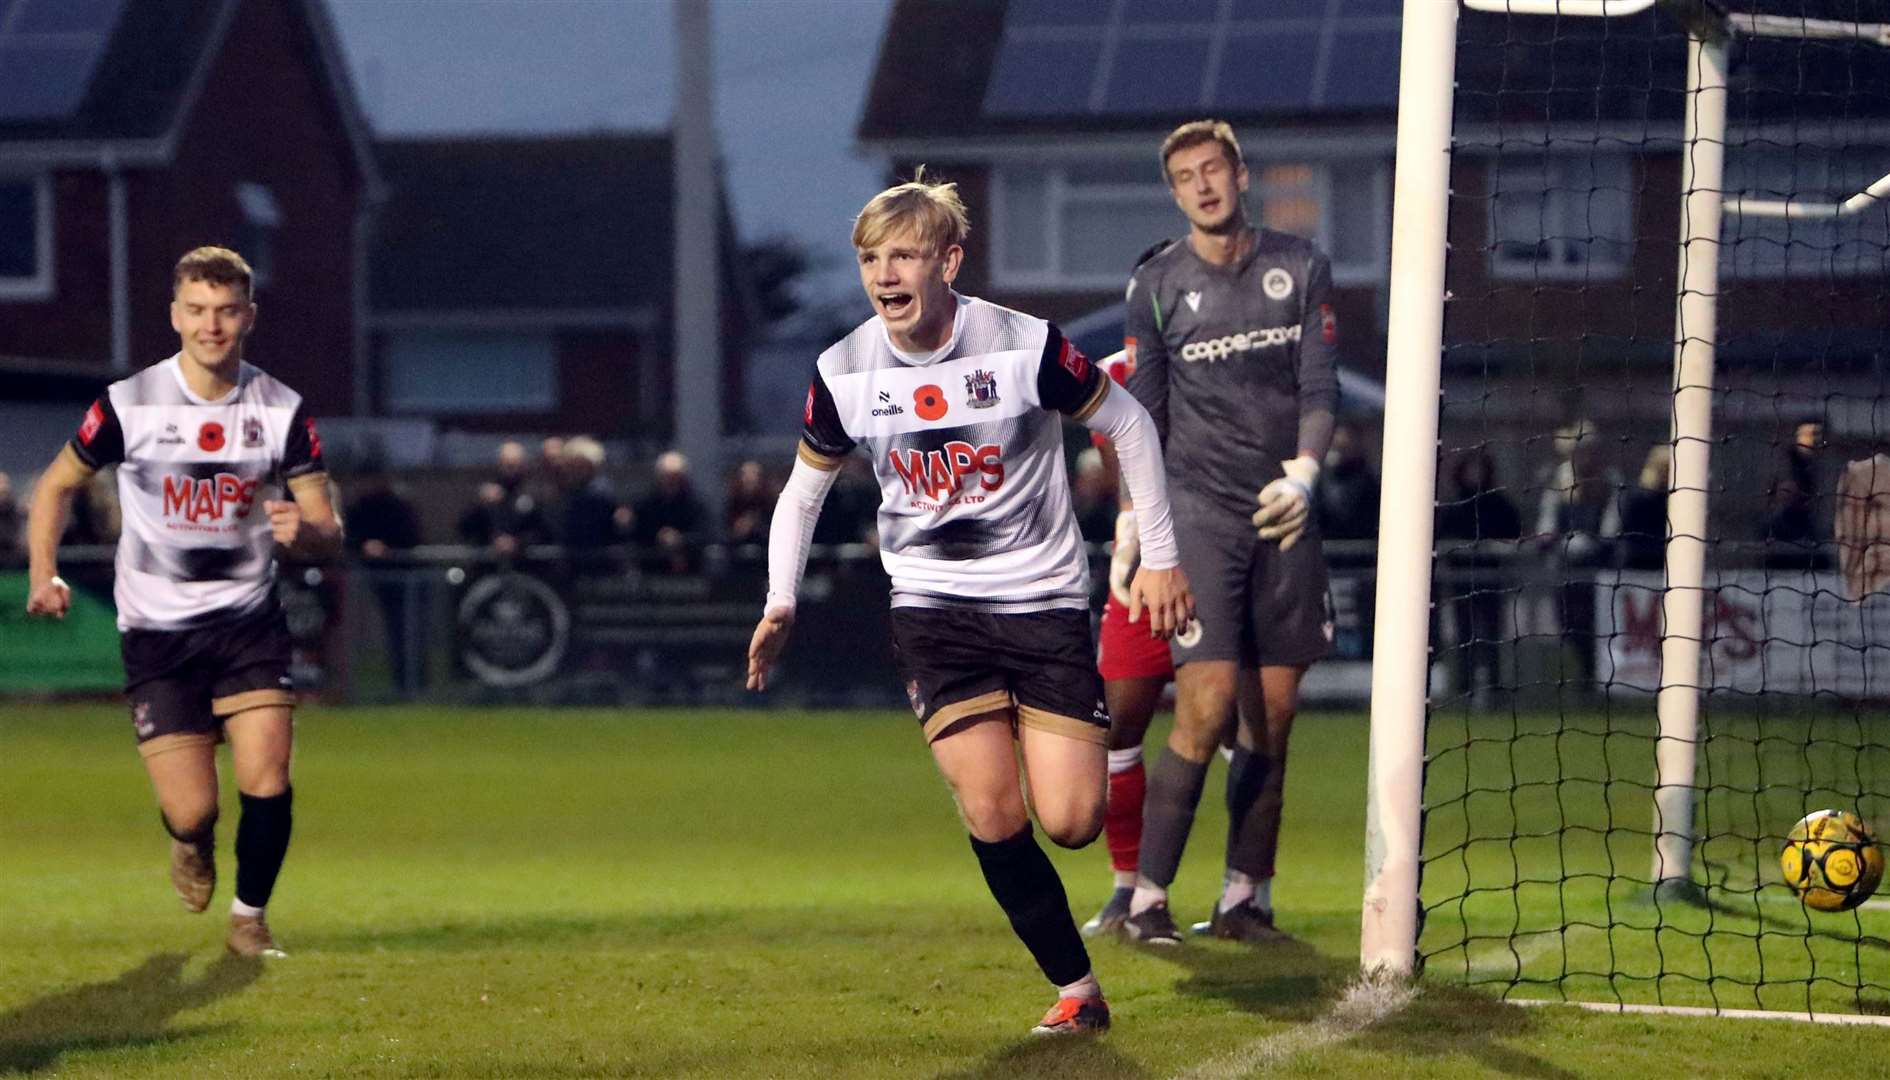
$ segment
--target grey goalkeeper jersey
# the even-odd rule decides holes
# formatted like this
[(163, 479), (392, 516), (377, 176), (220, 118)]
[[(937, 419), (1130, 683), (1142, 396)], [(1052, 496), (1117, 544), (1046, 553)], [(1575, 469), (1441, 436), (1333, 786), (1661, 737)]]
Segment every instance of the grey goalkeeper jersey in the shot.
[(1183, 238), (1138, 266), (1128, 286), (1125, 344), (1129, 389), (1150, 412), (1162, 437), (1170, 492), (1179, 510), (1223, 510), (1245, 517), (1254, 511), (1257, 491), (1282, 475), (1281, 463), (1305, 448), (1323, 458), (1337, 400), (1337, 325), (1330, 303), (1330, 261), (1309, 240), (1262, 228), (1248, 257), (1229, 267), (1214, 266), (1200, 258)]

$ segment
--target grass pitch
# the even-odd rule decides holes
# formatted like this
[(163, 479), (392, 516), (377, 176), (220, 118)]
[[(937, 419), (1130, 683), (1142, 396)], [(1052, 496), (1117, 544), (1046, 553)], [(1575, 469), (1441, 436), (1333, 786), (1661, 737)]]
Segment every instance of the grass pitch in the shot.
[[(1307, 714), (1296, 731), (1276, 901), (1299, 946), (1257, 952), (1218, 942), (1148, 953), (1110, 942), (1091, 947), (1118, 1026), (1096, 1042), (1034, 1042), (1023, 1035), (1051, 998), (989, 896), (911, 719), (892, 713), (308, 709), (300, 717), (295, 838), (270, 918), (292, 957), (259, 965), (221, 953), (236, 806), (228, 789), (221, 838), (223, 881), (209, 915), (184, 915), (165, 880), (165, 845), (121, 708), (110, 704), (0, 709), (0, 1075), (125, 1076), (749, 1077), (1028, 1076), (1616, 1076), (1667, 1073), (1800, 1077), (1804, 1062), (1776, 1049), (1813, 1033), (1768, 1023), (1607, 1016), (1506, 1007), (1488, 994), (1432, 979), (1411, 1004), (1369, 1026), (1340, 1004), (1356, 968), (1366, 725), (1359, 715)], [(1199, 918), (1217, 892), (1224, 814), (1210, 793), (1174, 895), (1179, 918)], [(1081, 919), (1108, 893), (1107, 858), (1099, 847), (1055, 854)], [(1844, 1060), (1880, 1060), (1886, 1036), (1862, 1030), (1816, 1034), (1850, 1044)]]

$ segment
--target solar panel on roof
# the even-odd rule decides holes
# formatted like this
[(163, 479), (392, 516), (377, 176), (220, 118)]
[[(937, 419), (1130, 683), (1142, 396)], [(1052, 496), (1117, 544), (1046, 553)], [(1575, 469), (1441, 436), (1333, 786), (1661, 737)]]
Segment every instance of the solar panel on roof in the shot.
[(1104, 93), (1103, 107), (1106, 111), (1166, 113), (1197, 108), (1201, 98), (1202, 73), (1206, 66), (1210, 41), (1205, 35), (1197, 38), (1125, 39), (1119, 42)]
[(1026, 27), (1068, 27), (1103, 24), (1109, 21), (1111, 8), (1110, 0), (1011, 0), (1005, 16), (1007, 26)]
[(1394, 106), (1397, 102), (1400, 58), (1400, 34), (1395, 31), (1342, 32), (1334, 36), (1328, 65), (1322, 105), (1332, 108), (1362, 108)]
[(115, 23), (125, 0), (13, 0), (19, 9), (11, 25), (6, 27), (7, 33), (71, 33), (105, 35)]
[(1275, 21), (1283, 19), (1324, 19), (1328, 16), (1329, 0), (1234, 0), (1232, 16), (1235, 21)]
[(1189, 23), (1212, 24), (1217, 20), (1220, 6), (1219, 0), (1124, 0), (1122, 11), (1123, 21), (1128, 24), (1158, 24), (1170, 26)]
[(1064, 115), (1082, 114), (1088, 110), (1091, 87), (1091, 77), (1101, 54), (1101, 40), (1058, 40), (1038, 41), (1010, 39), (1004, 43), (995, 59), (983, 106), (986, 116)]
[(58, 119), (70, 115), (80, 104), (87, 86), (96, 46), (60, 47), (26, 47), (11, 45), (0, 39), (0, 120), (26, 121)]
[(1121, 0), (1116, 3), (1013, 0), (984, 101), (985, 115), (1010, 117), (1087, 115), (1162, 116), (1208, 109), (1299, 113), (1393, 107), (1396, 101), (1400, 0)]
[(57, 120), (70, 116), (81, 104), (99, 58), (124, 5), (124, 0), (0, 0), (0, 122), (25, 122)]
[(1210, 104), (1215, 108), (1260, 111), (1300, 111), (1309, 108), (1319, 35), (1313, 32), (1291, 32), (1283, 33), (1238, 33), (1229, 35)]
[(1372, 16), (1398, 18), (1402, 15), (1403, 0), (1341, 0), (1338, 14), (1342, 18), (1349, 17)]

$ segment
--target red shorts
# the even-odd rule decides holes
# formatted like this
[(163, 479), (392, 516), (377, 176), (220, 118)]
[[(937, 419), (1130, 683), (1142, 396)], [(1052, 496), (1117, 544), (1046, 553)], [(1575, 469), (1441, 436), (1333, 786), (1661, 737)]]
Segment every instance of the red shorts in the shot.
[(1104, 680), (1140, 678), (1171, 679), (1174, 673), (1169, 642), (1150, 636), (1146, 611), (1140, 623), (1129, 623), (1127, 607), (1111, 593), (1105, 605), (1099, 636), (1098, 671)]

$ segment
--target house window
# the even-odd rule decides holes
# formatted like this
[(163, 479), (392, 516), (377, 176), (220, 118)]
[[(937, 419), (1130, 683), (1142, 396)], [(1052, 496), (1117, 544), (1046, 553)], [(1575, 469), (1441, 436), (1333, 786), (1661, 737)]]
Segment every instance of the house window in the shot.
[(1855, 214), (1833, 219), (1758, 217), (1730, 212), (1732, 194), (1765, 200), (1789, 200), (1795, 203), (1838, 203), (1858, 193), (1890, 172), (1890, 154), (1850, 147), (1838, 152), (1802, 144), (1790, 147), (1732, 147), (1726, 157), (1724, 187), (1729, 196), (1722, 226), (1721, 267), (1725, 274), (1747, 278), (1882, 275), (1890, 258), (1890, 212), (1881, 201)]
[(557, 349), (553, 334), (533, 333), (415, 330), (394, 332), (386, 340), (384, 358), (384, 389), (388, 411), (413, 414), (486, 413), (532, 413), (556, 411), (557, 403)]
[[(1160, 238), (1184, 236), (1189, 226), (1151, 164), (1139, 157), (1050, 166), (999, 166), (994, 174), (994, 281), (1003, 287), (1058, 290), (1119, 289), (1125, 283), (1136, 256)], [(1385, 164), (1374, 157), (1326, 161), (1250, 163), (1249, 211), (1267, 227), (1312, 238), (1332, 256), (1334, 280), (1342, 284), (1381, 284), (1387, 272), (1389, 241), (1389, 189)]]
[(1575, 278), (1616, 277), (1626, 272), (1633, 242), (1629, 161), (1624, 156), (1609, 154), (1570, 155), (1510, 154), (1496, 160), (1491, 171), (1491, 269), (1498, 278)]
[(28, 177), (0, 175), (0, 299), (25, 300), (43, 300), (53, 297), (53, 202), (50, 182), (46, 176)]
[(237, 250), (251, 266), (253, 287), (258, 290), (271, 286), (275, 275), (274, 257), (276, 240), (283, 218), (279, 205), (269, 187), (248, 181), (235, 185), (235, 195), (242, 219), (237, 231)]

